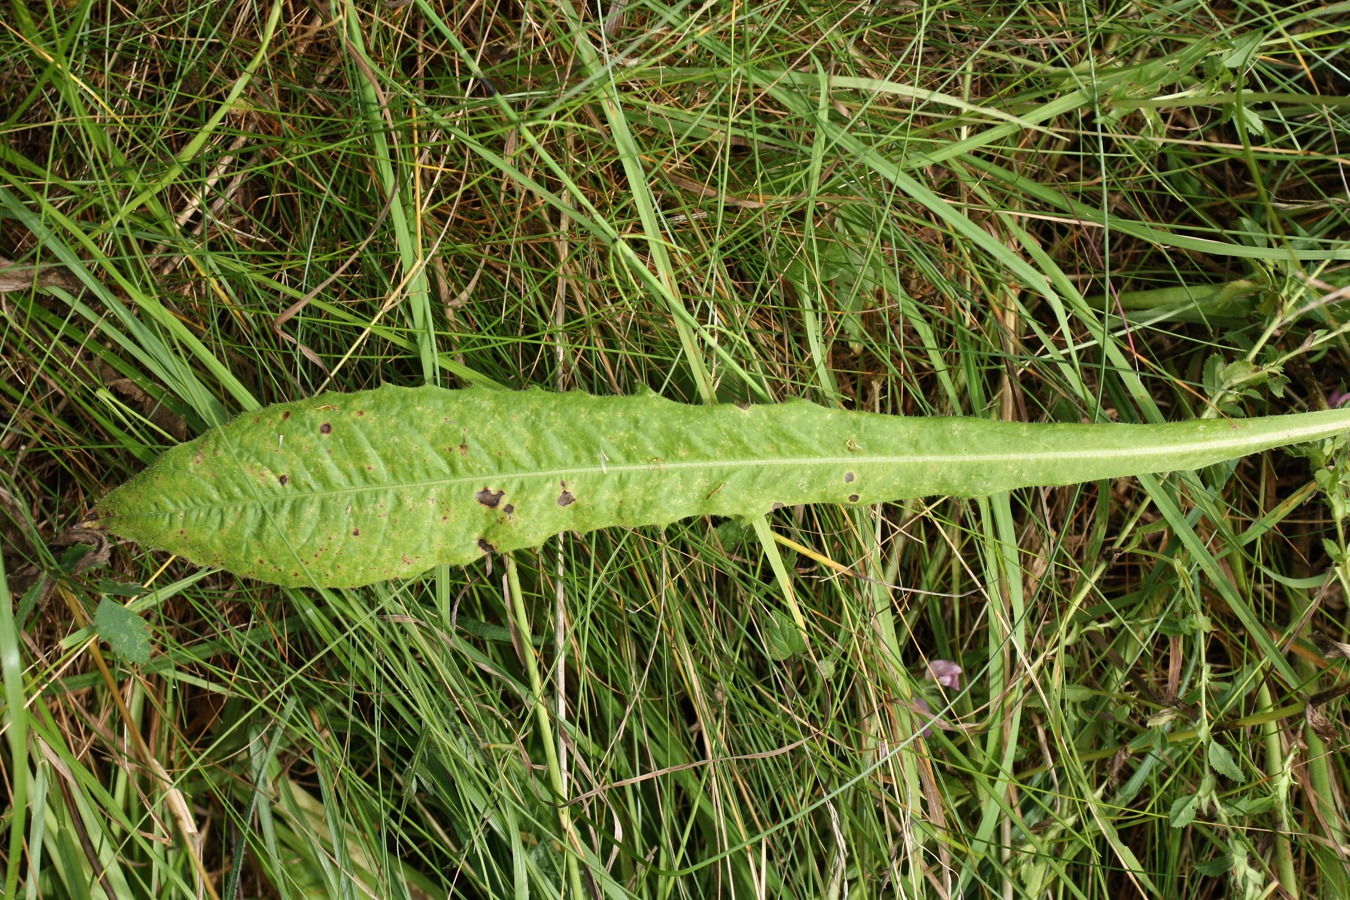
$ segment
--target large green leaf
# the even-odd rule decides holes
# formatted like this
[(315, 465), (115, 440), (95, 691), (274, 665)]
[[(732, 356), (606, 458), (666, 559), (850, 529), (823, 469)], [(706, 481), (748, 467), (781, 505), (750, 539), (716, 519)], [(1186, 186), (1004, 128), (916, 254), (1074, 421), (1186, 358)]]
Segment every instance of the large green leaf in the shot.
[(755, 516), (782, 505), (810, 503), (866, 504), (932, 495), (977, 496), (1022, 486), (1053, 485), (1200, 467), (1273, 447), (1323, 438), (1350, 430), (1350, 411), (1337, 410), (1249, 420), (1209, 420), (1160, 425), (1022, 424), (963, 418), (909, 418), (831, 410), (802, 401), (763, 406), (686, 406), (654, 396), (600, 398), (581, 394), (386, 387), (367, 392), (326, 395), (251, 412), (163, 455), (149, 469), (105, 498), (96, 511), (102, 528), (203, 564), (283, 585), (356, 586), (421, 572), (437, 564), (467, 564), (490, 552), (537, 546), (553, 534), (615, 526), (659, 525), (696, 515)]

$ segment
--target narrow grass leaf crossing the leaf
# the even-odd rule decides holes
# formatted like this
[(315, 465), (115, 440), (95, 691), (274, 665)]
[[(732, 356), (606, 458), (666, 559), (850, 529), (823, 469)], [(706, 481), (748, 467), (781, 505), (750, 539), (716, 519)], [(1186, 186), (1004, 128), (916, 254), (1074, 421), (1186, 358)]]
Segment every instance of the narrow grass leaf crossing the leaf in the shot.
[(651, 395), (604, 398), (581, 394), (386, 386), (372, 391), (326, 395), (254, 411), (166, 453), (142, 474), (107, 496), (95, 511), (100, 526), (138, 542), (246, 576), (285, 585), (357, 586), (417, 574), (439, 564), (467, 564), (489, 553), (537, 546), (554, 534), (616, 526), (662, 525), (695, 515), (757, 516), (783, 505), (819, 503), (866, 504), (935, 495), (978, 496), (1025, 486), (1049, 486), (1200, 467), (1283, 445), (1325, 438), (1350, 431), (1350, 411), (1337, 410), (1244, 420), (1203, 420), (1161, 425), (1026, 424), (967, 418), (899, 417), (828, 409), (800, 400), (774, 405), (690, 406)]

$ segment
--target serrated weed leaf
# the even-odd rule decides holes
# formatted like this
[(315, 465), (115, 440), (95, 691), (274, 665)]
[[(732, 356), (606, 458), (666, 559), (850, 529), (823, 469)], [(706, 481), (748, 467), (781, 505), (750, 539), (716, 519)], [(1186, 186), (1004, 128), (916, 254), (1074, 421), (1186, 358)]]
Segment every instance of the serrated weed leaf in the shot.
[(464, 565), (491, 553), (537, 546), (554, 534), (616, 526), (663, 525), (695, 515), (754, 517), (780, 506), (817, 503), (866, 504), (935, 495), (978, 496), (1025, 486), (1046, 486), (1201, 467), (1285, 444), (1319, 439), (1350, 430), (1350, 411), (1338, 410), (1245, 420), (1208, 420), (1149, 426), (1009, 423), (969, 418), (897, 417), (824, 408), (801, 400), (762, 406), (688, 406), (653, 396), (599, 398), (584, 394), (386, 386), (366, 393), (328, 394), (251, 412), (167, 452), (143, 473), (108, 495), (96, 510), (100, 526), (141, 543), (238, 574), (288, 586), (355, 586), (418, 574), (438, 564)]
[(149, 661), (151, 653), (148, 623), (139, 615), (110, 597), (104, 596), (100, 601), (93, 620), (94, 628), (100, 637), (107, 642), (114, 653), (131, 663), (143, 664)]

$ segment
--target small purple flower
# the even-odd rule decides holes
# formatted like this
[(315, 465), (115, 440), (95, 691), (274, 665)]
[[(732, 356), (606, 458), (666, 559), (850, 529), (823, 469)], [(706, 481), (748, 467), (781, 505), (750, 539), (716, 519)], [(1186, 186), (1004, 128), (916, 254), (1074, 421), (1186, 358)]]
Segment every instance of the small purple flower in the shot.
[[(927, 668), (927, 678), (944, 688), (955, 690), (959, 689), (960, 676), (964, 670), (957, 663), (947, 660), (938, 659), (929, 662)], [(924, 716), (923, 736), (928, 737), (931, 733), (931, 725), (943, 725), (940, 717), (933, 716), (930, 705), (923, 696), (915, 694), (912, 699), (912, 706)]]
[(962, 667), (956, 663), (948, 660), (939, 659), (928, 662), (928, 678), (936, 682), (944, 688), (958, 690), (960, 686), (960, 677), (963, 671)]
[(1350, 392), (1344, 391), (1333, 391), (1327, 397), (1327, 402), (1330, 408), (1338, 408), (1347, 404), (1350, 400)]

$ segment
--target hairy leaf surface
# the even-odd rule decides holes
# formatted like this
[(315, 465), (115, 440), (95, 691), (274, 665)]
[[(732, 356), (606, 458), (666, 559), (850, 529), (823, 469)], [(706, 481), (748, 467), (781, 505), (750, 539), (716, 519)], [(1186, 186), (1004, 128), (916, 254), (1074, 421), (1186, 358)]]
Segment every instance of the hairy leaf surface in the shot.
[(101, 527), (139, 542), (242, 575), (284, 585), (356, 586), (419, 573), (437, 564), (467, 564), (489, 553), (536, 546), (553, 534), (615, 526), (661, 525), (695, 515), (754, 516), (783, 505), (815, 503), (865, 504), (934, 495), (977, 496), (1023, 486), (1058, 485), (1139, 474), (1196, 468), (1282, 445), (1328, 437), (1350, 430), (1350, 411), (1337, 410), (1249, 420), (1209, 420), (1150, 426), (1005, 423), (979, 419), (899, 417), (827, 409), (804, 401), (762, 406), (688, 406), (653, 396), (599, 398), (584, 394), (388, 387), (366, 392), (324, 395), (247, 414), (165, 454), (143, 473), (106, 497), (96, 510)]

